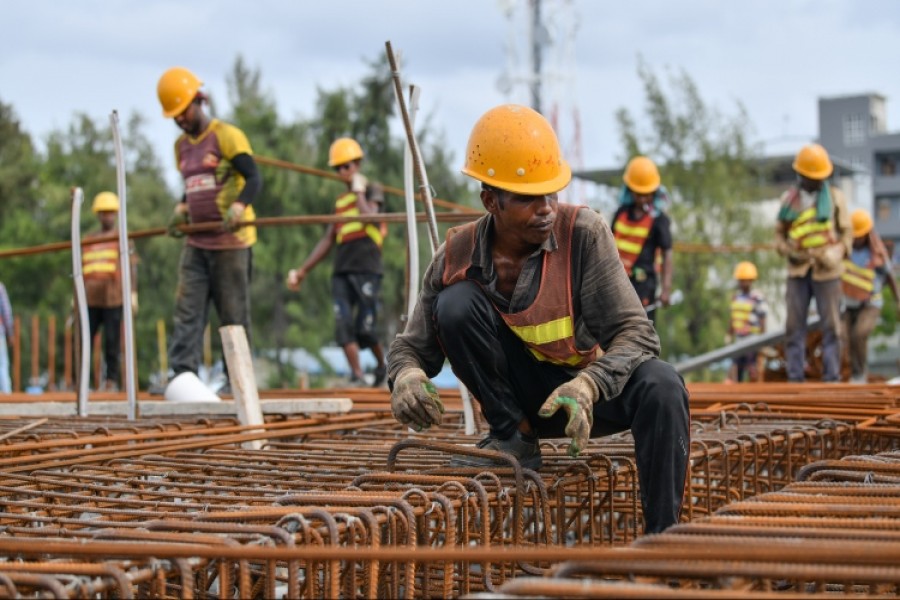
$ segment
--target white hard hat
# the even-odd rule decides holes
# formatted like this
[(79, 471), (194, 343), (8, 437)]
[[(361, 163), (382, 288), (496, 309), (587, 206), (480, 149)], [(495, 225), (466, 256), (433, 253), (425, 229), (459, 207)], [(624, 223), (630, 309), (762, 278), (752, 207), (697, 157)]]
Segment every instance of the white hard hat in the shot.
[(192, 372), (182, 372), (170, 381), (165, 390), (164, 396), (166, 401), (175, 402), (189, 402), (220, 401), (220, 398), (211, 390)]

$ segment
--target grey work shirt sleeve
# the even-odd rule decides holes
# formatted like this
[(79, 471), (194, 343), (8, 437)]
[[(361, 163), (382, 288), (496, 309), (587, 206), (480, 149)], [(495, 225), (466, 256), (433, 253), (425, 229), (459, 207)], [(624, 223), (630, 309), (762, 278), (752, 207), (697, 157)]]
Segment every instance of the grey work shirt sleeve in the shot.
[(581, 210), (578, 219), (579, 228), (584, 227), (573, 240), (580, 264), (581, 278), (579, 295), (580, 315), (576, 336), (581, 340), (583, 327), (599, 344), (604, 353), (583, 370), (598, 385), (601, 400), (610, 400), (618, 396), (636, 368), (642, 363), (659, 355), (660, 345), (658, 336), (621, 264), (612, 232), (602, 217), (592, 211)]
[(398, 334), (390, 346), (388, 360), (388, 379), (393, 382), (401, 370), (407, 367), (421, 367), (428, 377), (433, 377), (439, 373), (443, 366), (445, 357), (438, 341), (432, 314), (433, 303), (438, 293), (443, 289), (442, 280), (443, 273), (445, 244), (442, 244), (436, 252), (424, 275), (422, 287), (413, 311), (403, 332)]

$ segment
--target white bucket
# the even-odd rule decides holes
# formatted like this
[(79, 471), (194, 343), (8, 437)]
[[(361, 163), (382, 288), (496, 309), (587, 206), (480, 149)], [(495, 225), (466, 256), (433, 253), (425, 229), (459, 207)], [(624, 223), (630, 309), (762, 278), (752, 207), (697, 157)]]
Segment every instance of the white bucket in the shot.
[(218, 402), (222, 400), (211, 390), (192, 372), (182, 372), (170, 381), (165, 390), (164, 395), (166, 401), (175, 402)]

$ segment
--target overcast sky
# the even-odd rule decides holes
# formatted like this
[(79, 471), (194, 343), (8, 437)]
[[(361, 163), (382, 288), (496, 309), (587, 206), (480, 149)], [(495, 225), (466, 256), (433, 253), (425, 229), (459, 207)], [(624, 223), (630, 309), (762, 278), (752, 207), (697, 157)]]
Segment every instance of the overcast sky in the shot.
[[(124, 122), (135, 111), (148, 118), (146, 130), (166, 166), (169, 183), (177, 182), (170, 149), (178, 132), (173, 122), (162, 118), (155, 90), (158, 78), (169, 66), (187, 66), (202, 79), (223, 114), (228, 112), (226, 78), (238, 54), (262, 74), (263, 88), (274, 96), (281, 118), (311, 117), (317, 90), (355, 84), (368, 69), (366, 62), (384, 55), (385, 40), (402, 53), (404, 80), (421, 86), (423, 114), (430, 114), (460, 163), (471, 126), (486, 109), (506, 101), (529, 102), (526, 88), (518, 83), (509, 95), (502, 94), (497, 83), (505, 72), (513, 82), (526, 70), (524, 1), (470, 0), (344, 0), (340, 1), (126, 0), (3, 0), (0, 52), (0, 101), (12, 105), (24, 128), (40, 143), (51, 130), (67, 127), (77, 111), (105, 121), (116, 108)], [(777, 151), (792, 152), (817, 135), (817, 98), (875, 92), (887, 96), (888, 129), (900, 131), (900, 80), (897, 63), (900, 47), (900, 2), (893, 0), (754, 0), (736, 3), (717, 0), (543, 0), (543, 10), (555, 40), (545, 68), (553, 78), (544, 89), (545, 104), (558, 106), (560, 134), (574, 167), (619, 167), (622, 158), (614, 111), (623, 106), (642, 118), (644, 98), (637, 73), (638, 55), (663, 80), (667, 69), (684, 70), (695, 82), (706, 103), (733, 115), (737, 100), (745, 104), (759, 141), (783, 139)], [(574, 111), (580, 115), (581, 159), (575, 154)], [(510, 20), (505, 9), (519, 5)], [(519, 60), (508, 50), (513, 39)]]

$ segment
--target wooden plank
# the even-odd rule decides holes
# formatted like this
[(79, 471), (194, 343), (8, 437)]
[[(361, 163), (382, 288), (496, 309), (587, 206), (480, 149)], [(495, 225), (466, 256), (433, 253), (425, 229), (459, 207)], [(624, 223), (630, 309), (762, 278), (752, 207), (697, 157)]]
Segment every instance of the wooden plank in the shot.
[[(240, 424), (245, 425), (260, 425), (264, 423), (251, 355), (245, 330), (242, 325), (228, 325), (219, 328), (225, 360), (227, 365), (230, 385)], [(260, 450), (267, 440), (252, 440), (241, 444), (245, 449)]]

